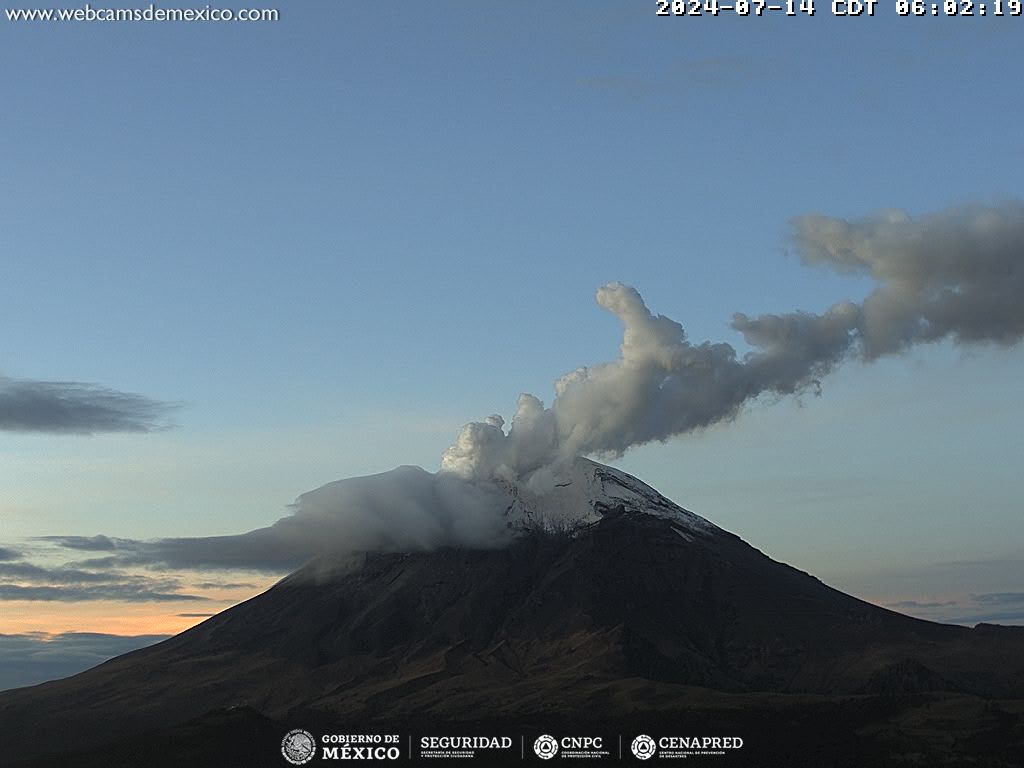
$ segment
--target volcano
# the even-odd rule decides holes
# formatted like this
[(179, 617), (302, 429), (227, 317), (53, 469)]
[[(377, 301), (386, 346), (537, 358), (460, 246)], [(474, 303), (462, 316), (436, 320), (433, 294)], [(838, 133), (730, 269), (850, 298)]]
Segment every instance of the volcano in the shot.
[[(347, 729), (442, 727), (474, 733), (488, 723), (506, 730), (563, 727), (629, 730), (681, 722), (713, 728), (727, 725), (746, 739), (744, 765), (887, 765), (929, 765), (936, 753), (952, 764), (969, 757), (980, 765), (1016, 765), (1024, 747), (1024, 628), (980, 625), (972, 629), (918, 620), (875, 606), (830, 588), (812, 576), (775, 560), (623, 472), (581, 458), (566, 481), (545, 497), (515, 495), (507, 512), (514, 542), (500, 549), (443, 548), (430, 551), (367, 554), (342, 560), (317, 559), (262, 594), (156, 646), (127, 654), (73, 677), (0, 694), (0, 756), (16, 765), (223, 765), (284, 765), (275, 742), (291, 727), (345, 723)], [(241, 763), (223, 761), (219, 749), (238, 757), (241, 733), (252, 751)], [(571, 525), (550, 526), (555, 509), (572, 508)]]

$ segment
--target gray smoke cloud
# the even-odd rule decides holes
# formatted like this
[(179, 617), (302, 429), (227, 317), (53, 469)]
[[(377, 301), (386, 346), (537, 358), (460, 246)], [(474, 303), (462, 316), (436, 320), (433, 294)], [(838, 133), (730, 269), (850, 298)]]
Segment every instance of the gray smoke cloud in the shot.
[(838, 302), (822, 314), (795, 312), (750, 317), (738, 312), (731, 323), (753, 350), (741, 357), (729, 343), (692, 343), (679, 323), (650, 311), (635, 288), (612, 282), (597, 291), (597, 303), (623, 321), (624, 336), (618, 360), (576, 370), (556, 380), (554, 401), (548, 409), (535, 395), (522, 394), (508, 431), (500, 415), (466, 425), (442, 459), (442, 470), (473, 480), (499, 479), (523, 483), (537, 491), (552, 485), (567, 462), (577, 455), (619, 456), (632, 446), (663, 440), (735, 417), (744, 404), (762, 394), (789, 395), (820, 387), (820, 380), (848, 357), (872, 360), (922, 343), (951, 338), (956, 344), (991, 343), (1011, 345), (1024, 334), (1024, 204), (1015, 202), (993, 207), (965, 206), (917, 219), (897, 209), (854, 221), (818, 215), (800, 217), (793, 222), (793, 242), (804, 263), (844, 272), (869, 274), (878, 284), (862, 303)]
[(993, 207), (967, 206), (916, 219), (899, 209), (852, 221), (817, 215), (796, 219), (794, 240), (805, 264), (821, 264), (839, 271), (866, 274), (877, 280), (878, 286), (863, 302), (862, 317), (857, 329), (862, 354), (867, 360), (900, 351), (915, 344), (950, 338), (960, 344), (990, 342), (1009, 346), (1021, 340), (1024, 330), (1024, 203), (1012, 202)]
[(166, 417), (177, 406), (147, 398), (141, 395), (122, 392), (93, 384), (77, 382), (58, 382), (17, 379), (0, 376), (0, 431), (85, 434), (110, 432), (149, 432), (166, 427)]

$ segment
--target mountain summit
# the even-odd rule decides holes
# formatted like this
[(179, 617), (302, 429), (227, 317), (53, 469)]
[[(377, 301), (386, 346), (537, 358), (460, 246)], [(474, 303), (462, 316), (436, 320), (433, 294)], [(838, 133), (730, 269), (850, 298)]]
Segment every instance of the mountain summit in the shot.
[(711, 697), (731, 697), (727, 709), (757, 708), (763, 694), (790, 694), (794, 701), (836, 701), (836, 697), (953, 696), (959, 700), (1024, 698), (1024, 629), (985, 626), (969, 629), (917, 620), (855, 599), (763, 554), (735, 536), (675, 504), (639, 480), (610, 467), (580, 459), (568, 479), (546, 495), (514, 494), (506, 515), (519, 534), (511, 545), (498, 549), (443, 548), (430, 551), (362, 555), (355, 561), (315, 560), (267, 591), (163, 643), (122, 656), (72, 678), (0, 694), (0, 753), (13, 760), (95, 746), (131, 735), (193, 721), (212, 711), (251, 711), (275, 723), (289, 723), (300, 712), (307, 722), (526, 722), (541, 715), (573, 722), (659, 716), (691, 709)]
[(539, 528), (554, 529), (568, 529), (597, 523), (610, 512), (619, 511), (624, 514), (650, 516), (672, 521), (683, 536), (708, 535), (720, 530), (709, 521), (677, 505), (640, 480), (620, 470), (583, 458), (578, 458), (560, 480), (554, 483), (554, 488), (539, 495), (515, 488), (510, 490), (514, 500), (506, 514), (512, 527), (527, 530)]

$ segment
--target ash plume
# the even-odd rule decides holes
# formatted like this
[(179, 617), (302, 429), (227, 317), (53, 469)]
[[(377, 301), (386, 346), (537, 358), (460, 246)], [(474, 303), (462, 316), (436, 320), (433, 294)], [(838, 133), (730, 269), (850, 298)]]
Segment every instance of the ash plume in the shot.
[(597, 303), (623, 321), (624, 336), (618, 360), (579, 369), (558, 378), (555, 398), (549, 409), (534, 395), (522, 394), (507, 433), (500, 415), (466, 425), (442, 459), (442, 470), (468, 479), (518, 481), (538, 491), (551, 486), (566, 463), (578, 455), (619, 456), (632, 446), (663, 440), (735, 417), (744, 404), (762, 394), (788, 395), (820, 387), (820, 380), (847, 358), (869, 360), (903, 351), (915, 345), (950, 338), (957, 344), (992, 343), (1011, 345), (1024, 334), (1024, 204), (1015, 202), (995, 207), (965, 206), (917, 219), (898, 209), (851, 221), (816, 214), (794, 220), (793, 242), (804, 263), (844, 272), (869, 274), (878, 284), (862, 303), (838, 302), (821, 314), (794, 312), (750, 317), (738, 312), (731, 323), (753, 350), (741, 356), (729, 343), (691, 343), (680, 323), (650, 311), (635, 288), (614, 282), (597, 290)]

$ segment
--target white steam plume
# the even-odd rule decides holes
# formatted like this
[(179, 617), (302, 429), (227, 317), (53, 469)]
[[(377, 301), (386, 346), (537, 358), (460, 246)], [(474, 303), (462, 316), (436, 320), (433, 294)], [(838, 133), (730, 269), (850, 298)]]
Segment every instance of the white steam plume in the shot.
[(729, 343), (690, 343), (681, 324), (650, 312), (635, 288), (612, 282), (597, 291), (597, 302), (624, 322), (620, 359), (567, 373), (555, 382), (556, 397), (549, 409), (534, 395), (522, 394), (508, 432), (500, 415), (466, 425), (442, 459), (442, 470), (477, 482), (496, 479), (520, 483), (537, 492), (552, 485), (564, 467), (577, 455), (619, 456), (631, 446), (662, 440), (734, 417), (745, 402), (763, 393), (792, 394), (814, 386), (841, 361), (853, 355), (868, 360), (904, 350), (914, 344), (950, 338), (961, 344), (981, 342), (1016, 343), (1024, 333), (1024, 205), (1018, 202), (996, 207), (963, 207), (915, 220), (903, 211), (890, 211), (855, 222), (815, 215), (795, 220), (794, 241), (805, 263), (870, 274), (879, 284), (861, 304), (839, 302), (822, 314), (796, 312), (752, 318), (736, 313), (732, 325), (754, 350), (741, 358)]
[(965, 206), (915, 220), (901, 210), (888, 211), (853, 222), (825, 216), (808, 216), (795, 220), (795, 241), (805, 263), (826, 265), (839, 271), (869, 274), (880, 284), (863, 303), (863, 320), (858, 329), (863, 355), (869, 359), (900, 351), (912, 345), (952, 337), (957, 343), (994, 342), (1005, 345), (1017, 343), (1024, 332), (1024, 203), (1017, 201), (994, 207)]

